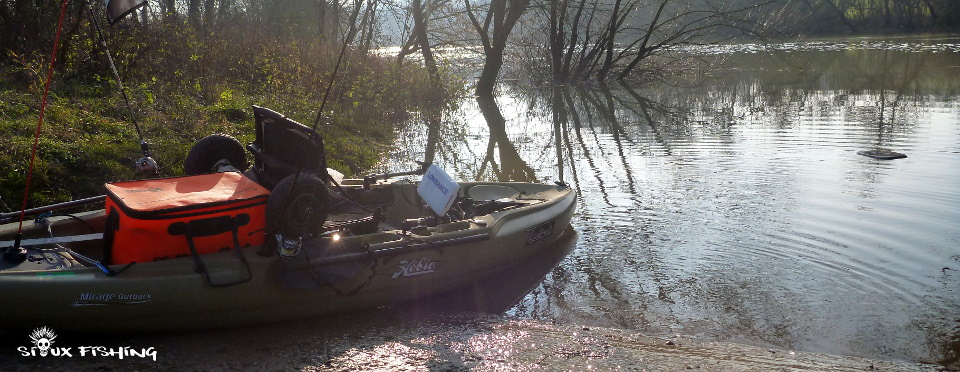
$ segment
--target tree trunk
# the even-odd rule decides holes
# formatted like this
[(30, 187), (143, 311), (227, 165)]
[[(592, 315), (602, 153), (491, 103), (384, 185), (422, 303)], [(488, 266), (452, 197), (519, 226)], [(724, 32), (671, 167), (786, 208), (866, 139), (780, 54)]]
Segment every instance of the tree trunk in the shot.
[(430, 105), (425, 112), (425, 121), (428, 127), (427, 143), (425, 147), (423, 161), (428, 164), (432, 164), (435, 160), (441, 138), (440, 131), (442, 123), (442, 117), (443, 109), (437, 105)]
[(506, 122), (493, 96), (477, 96), (477, 102), (482, 114), (490, 129), (490, 142), (484, 163), (493, 161), (493, 144), (497, 146), (500, 157), (500, 164), (499, 171), (495, 164), (493, 168), (499, 182), (505, 182), (509, 181), (530, 182), (536, 182), (536, 173), (519, 154), (506, 132)]
[(491, 50), (487, 52), (484, 61), (484, 65), (476, 87), (475, 95), (479, 97), (493, 97), (493, 93), (500, 70), (503, 64), (503, 49), (498, 50)]
[(491, 0), (483, 24), (480, 23), (474, 12), (469, 0), (464, 0), (467, 15), (478, 34), (484, 49), (485, 57), (485, 63), (477, 85), (475, 95), (492, 97), (495, 84), (503, 63), (503, 57), (509, 35), (520, 18), (529, 6), (531, 0)]
[[(561, 70), (568, 80), (572, 78), (571, 66), (572, 58), (575, 53), (576, 47), (579, 41), (579, 27), (582, 15), (586, 4), (586, 0), (582, 0), (578, 3), (578, 7), (575, 15), (571, 23), (569, 40), (562, 64)], [(586, 34), (590, 34), (588, 30)]]
[[(550, 2), (549, 15), (550, 30), (549, 37), (552, 78), (555, 82), (563, 80), (562, 59), (565, 46), (565, 20), (566, 16), (565, 12), (566, 6), (568, 0), (555, 0)], [(561, 1), (563, 6), (558, 5)]]
[(218, 0), (218, 10), (217, 19), (221, 20), (225, 19), (228, 15), (230, 11), (232, 0)]
[(435, 58), (432, 51), (428, 36), (427, 29), (428, 16), (422, 0), (413, 0), (411, 4), (412, 15), (414, 19), (414, 30), (413, 28), (414, 38), (418, 42), (424, 63), (432, 81), (436, 84), (439, 80), (438, 73), (438, 69)]
[(665, 8), (669, 1), (670, 0), (662, 0), (645, 34), (642, 42), (634, 58), (620, 73), (617, 78), (618, 80), (622, 80), (626, 78), (648, 54), (648, 47), (651, 36), (656, 29)]
[(188, 7), (188, 18), (190, 22), (194, 27), (198, 27), (200, 23), (201, 17), (201, 0), (189, 0)]
[(373, 23), (372, 17), (373, 17), (374, 8), (372, 6), (373, 1), (367, 0), (364, 7), (363, 14), (362, 18), (361, 18), (359, 27), (357, 27), (357, 32), (359, 36), (358, 45), (357, 49), (363, 52), (361, 53), (366, 53), (367, 49), (365, 49), (366, 42), (369, 35), (367, 32), (368, 28), (368, 24)]
[(371, 46), (375, 31), (378, 24), (376, 14), (379, 3), (379, 0), (370, 0), (368, 3), (371, 8), (370, 13), (371, 13), (370, 20), (368, 23), (366, 33), (367, 35), (362, 46), (362, 49), (365, 53), (369, 51)]
[(612, 67), (615, 41), (619, 26), (617, 21), (620, 17), (619, 11), (620, 13), (621, 0), (616, 0), (612, 14), (611, 14), (607, 32), (607, 37), (605, 49), (605, 56), (604, 61), (597, 75), (598, 80), (602, 81), (606, 79), (607, 74)]
[(215, 0), (204, 0), (204, 9), (203, 13), (204, 17), (203, 22), (205, 28), (209, 28), (214, 24), (216, 16), (216, 7)]
[(551, 90), (552, 96), (553, 125), (554, 144), (556, 151), (557, 168), (558, 176), (557, 180), (562, 181), (565, 179), (564, 174), (564, 164), (562, 148), (562, 135), (567, 132), (566, 130), (568, 118), (566, 108), (563, 101), (563, 90), (567, 89), (566, 87), (553, 86)]
[(327, 4), (326, 0), (318, 0), (318, 6), (317, 4), (318, 14), (318, 27), (319, 37), (322, 41), (326, 38), (326, 34)]
[(163, 15), (176, 19), (177, 15), (176, 4), (176, 0), (162, 0), (162, 9), (165, 14)]
[[(349, 18), (355, 22), (358, 17), (363, 4), (362, 0), (354, 0), (354, 7)], [(352, 25), (348, 30), (344, 43), (347, 44), (352, 44), (356, 35), (358, 31), (358, 28)]]

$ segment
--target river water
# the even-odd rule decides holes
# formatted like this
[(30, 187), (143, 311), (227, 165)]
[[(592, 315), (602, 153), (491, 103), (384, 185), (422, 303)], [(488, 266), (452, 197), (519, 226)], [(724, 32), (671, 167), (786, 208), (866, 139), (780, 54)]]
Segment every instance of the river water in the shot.
[[(433, 160), (459, 180), (565, 181), (579, 190), (574, 226), (580, 236), (575, 248), (529, 293), (507, 311), (507, 316), (572, 324), (614, 327), (656, 335), (678, 334), (780, 348), (896, 360), (956, 363), (960, 349), (960, 35), (803, 41), (770, 45), (745, 44), (689, 49), (690, 55), (713, 66), (695, 77), (683, 76), (637, 86), (528, 88), (505, 86), (495, 100), (466, 99), (453, 109), (417, 115), (401, 136), (385, 170), (409, 169), (414, 160)], [(879, 161), (856, 152), (879, 148), (904, 153), (908, 158)]]

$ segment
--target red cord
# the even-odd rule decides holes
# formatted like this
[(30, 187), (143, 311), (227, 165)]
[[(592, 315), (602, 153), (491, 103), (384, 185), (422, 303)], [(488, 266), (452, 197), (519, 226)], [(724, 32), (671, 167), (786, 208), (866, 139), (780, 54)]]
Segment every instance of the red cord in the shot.
[(30, 187), (33, 173), (39, 138), (41, 131), (51, 83), (57, 54), (60, 37), (66, 11), (67, 0), (63, 0), (61, 6), (59, 20), (47, 75), (39, 113), (39, 119), (35, 133), (35, 137), (32, 149), (30, 164), (27, 175), (23, 198), (22, 207), (19, 219), (18, 236), (22, 234), (23, 221), (25, 217)]

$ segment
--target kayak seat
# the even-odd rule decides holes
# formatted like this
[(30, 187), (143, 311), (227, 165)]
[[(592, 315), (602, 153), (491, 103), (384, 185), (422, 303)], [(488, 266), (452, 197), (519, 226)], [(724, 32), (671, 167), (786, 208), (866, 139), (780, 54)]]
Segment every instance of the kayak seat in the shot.
[(270, 190), (286, 177), (300, 170), (304, 173), (312, 173), (318, 175), (325, 181), (329, 180), (326, 169), (326, 163), (323, 141), (321, 135), (312, 129), (285, 116), (269, 109), (253, 105), (255, 124), (255, 141), (247, 145), (247, 149), (252, 153), (255, 158), (253, 172), (258, 183)]
[(505, 199), (516, 199), (520, 197), (521, 193), (513, 187), (502, 185), (476, 185), (469, 188), (465, 192), (467, 196), (476, 201), (483, 201)]

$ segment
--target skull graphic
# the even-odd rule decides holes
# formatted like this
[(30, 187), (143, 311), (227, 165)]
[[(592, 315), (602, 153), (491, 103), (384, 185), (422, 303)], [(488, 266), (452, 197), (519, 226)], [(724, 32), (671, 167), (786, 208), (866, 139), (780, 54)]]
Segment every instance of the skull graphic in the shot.
[(36, 329), (30, 334), (30, 338), (36, 346), (41, 356), (47, 356), (54, 340), (57, 337), (54, 332), (50, 329), (46, 327), (43, 327)]

